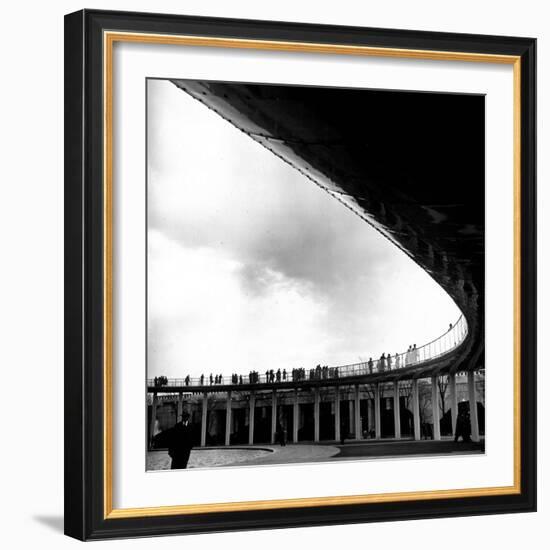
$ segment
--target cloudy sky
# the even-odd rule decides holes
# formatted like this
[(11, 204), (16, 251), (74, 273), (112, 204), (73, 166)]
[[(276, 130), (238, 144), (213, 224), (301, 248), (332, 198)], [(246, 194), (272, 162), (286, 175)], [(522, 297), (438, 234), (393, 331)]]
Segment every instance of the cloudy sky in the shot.
[(247, 373), (252, 369), (259, 370), (314, 366), (319, 363), (337, 366), (406, 350), (410, 343), (422, 344), (444, 332), (461, 313), (440, 287), (409, 258), (352, 212), (257, 143), (167, 81), (152, 80), (148, 87), (148, 376), (184, 377), (211, 373)]

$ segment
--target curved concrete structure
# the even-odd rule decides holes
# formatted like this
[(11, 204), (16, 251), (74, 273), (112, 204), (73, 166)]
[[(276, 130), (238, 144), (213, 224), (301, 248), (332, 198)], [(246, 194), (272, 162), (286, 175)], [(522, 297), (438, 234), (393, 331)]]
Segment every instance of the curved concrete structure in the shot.
[(482, 367), (484, 344), (483, 324), (484, 282), (484, 101), (483, 96), (379, 91), (348, 89), (174, 80), (175, 85), (206, 105), (320, 186), (381, 232), (432, 276), (454, 300), (465, 316), (469, 330), (467, 341), (454, 355), (453, 360), (434, 363), (431, 367), (431, 374), (473, 370)]

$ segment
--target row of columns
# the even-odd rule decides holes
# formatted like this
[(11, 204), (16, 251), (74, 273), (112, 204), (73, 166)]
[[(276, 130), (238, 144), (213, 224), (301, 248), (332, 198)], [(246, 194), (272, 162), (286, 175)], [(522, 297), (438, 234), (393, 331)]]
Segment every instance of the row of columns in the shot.
[[(470, 415), (471, 435), (472, 441), (479, 441), (479, 425), (475, 387), (475, 376), (473, 371), (469, 371), (467, 376), (468, 392)], [(431, 377), (431, 389), (433, 429), (434, 431), (433, 436), (434, 440), (441, 440), (440, 427), (440, 416), (438, 386), (438, 376)], [(421, 433), (419, 407), (418, 380), (412, 380), (412, 404), (414, 424), (414, 440), (421, 440)], [(456, 374), (449, 375), (450, 405), (453, 435), (456, 429), (458, 416), (458, 406), (456, 386)], [(394, 409), (396, 416), (396, 432), (397, 434), (398, 416)], [(398, 389), (395, 389), (395, 395), (398, 395)]]
[[(471, 429), (471, 437), (473, 441), (479, 441), (479, 427), (474, 372), (470, 371), (467, 378)], [(350, 425), (357, 440), (362, 439), (362, 431), (360, 411), (360, 389), (358, 383), (354, 387), (354, 399), (350, 403)], [(433, 376), (431, 381), (432, 416), (433, 420), (433, 440), (441, 440), (438, 383), (438, 376)], [(412, 399), (413, 431), (415, 440), (421, 440), (418, 379), (412, 379)], [(374, 406), (369, 402), (369, 419), (374, 417), (374, 430), (376, 439), (381, 439), (380, 390), (380, 382), (374, 385)], [(450, 405), (453, 434), (456, 429), (458, 409), (455, 374), (449, 375)], [(395, 438), (399, 439), (401, 435), (399, 388), (399, 381), (394, 381), (393, 386)], [(319, 442), (320, 426), (320, 390), (317, 386), (314, 390), (314, 441)], [(334, 406), (335, 438), (338, 442), (341, 437), (340, 406), (340, 388), (336, 385)], [(232, 392), (228, 390), (226, 403), (225, 445), (230, 445), (232, 413)], [(298, 442), (299, 407), (298, 396), (298, 389), (294, 389), (292, 442)], [(254, 444), (254, 432), (256, 395), (251, 391), (249, 403), (249, 444)], [(203, 393), (202, 402), (201, 427), (201, 446), (206, 446), (206, 435), (208, 402), (207, 393)], [(272, 390), (271, 444), (275, 443), (277, 424), (277, 391)], [(153, 394), (150, 434), (154, 433), (158, 400), (158, 396)], [(179, 394), (177, 405), (178, 418), (183, 413), (183, 394)]]

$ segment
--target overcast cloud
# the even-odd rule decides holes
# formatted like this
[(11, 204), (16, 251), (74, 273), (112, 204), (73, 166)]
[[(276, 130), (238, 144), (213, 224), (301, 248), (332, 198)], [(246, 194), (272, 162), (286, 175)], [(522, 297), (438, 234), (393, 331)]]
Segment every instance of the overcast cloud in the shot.
[(321, 364), (340, 365), (379, 356), (383, 352), (405, 351), (409, 344), (427, 342), (445, 331), (461, 314), (449, 297), (426, 273), (374, 229), (317, 186), (214, 113), (167, 81), (149, 81), (148, 98), (148, 376), (177, 376), (239, 372)]

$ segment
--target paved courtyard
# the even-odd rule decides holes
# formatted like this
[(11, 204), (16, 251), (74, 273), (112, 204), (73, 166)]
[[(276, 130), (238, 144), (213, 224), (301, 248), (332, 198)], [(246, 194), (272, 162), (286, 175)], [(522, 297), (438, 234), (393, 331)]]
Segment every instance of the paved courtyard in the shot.
[[(187, 468), (207, 468), (232, 465), (236, 465), (241, 463), (260, 458), (265, 455), (271, 454), (271, 450), (264, 448), (216, 448), (196, 449), (192, 450)], [(171, 460), (166, 450), (150, 451), (147, 454), (147, 470), (165, 470), (170, 469)]]
[[(344, 445), (336, 444), (289, 444), (285, 446), (272, 445), (231, 447), (212, 447), (192, 450), (188, 468), (208, 468), (224, 466), (282, 464), (348, 460), (360, 458), (373, 458), (426, 455), (444, 455), (469, 453), (483, 453), (485, 448), (484, 440), (478, 443), (455, 442), (448, 439), (440, 441), (425, 440), (421, 441), (406, 441), (398, 440), (350, 442)], [(150, 451), (147, 455), (147, 470), (170, 470), (170, 458), (166, 451)]]

